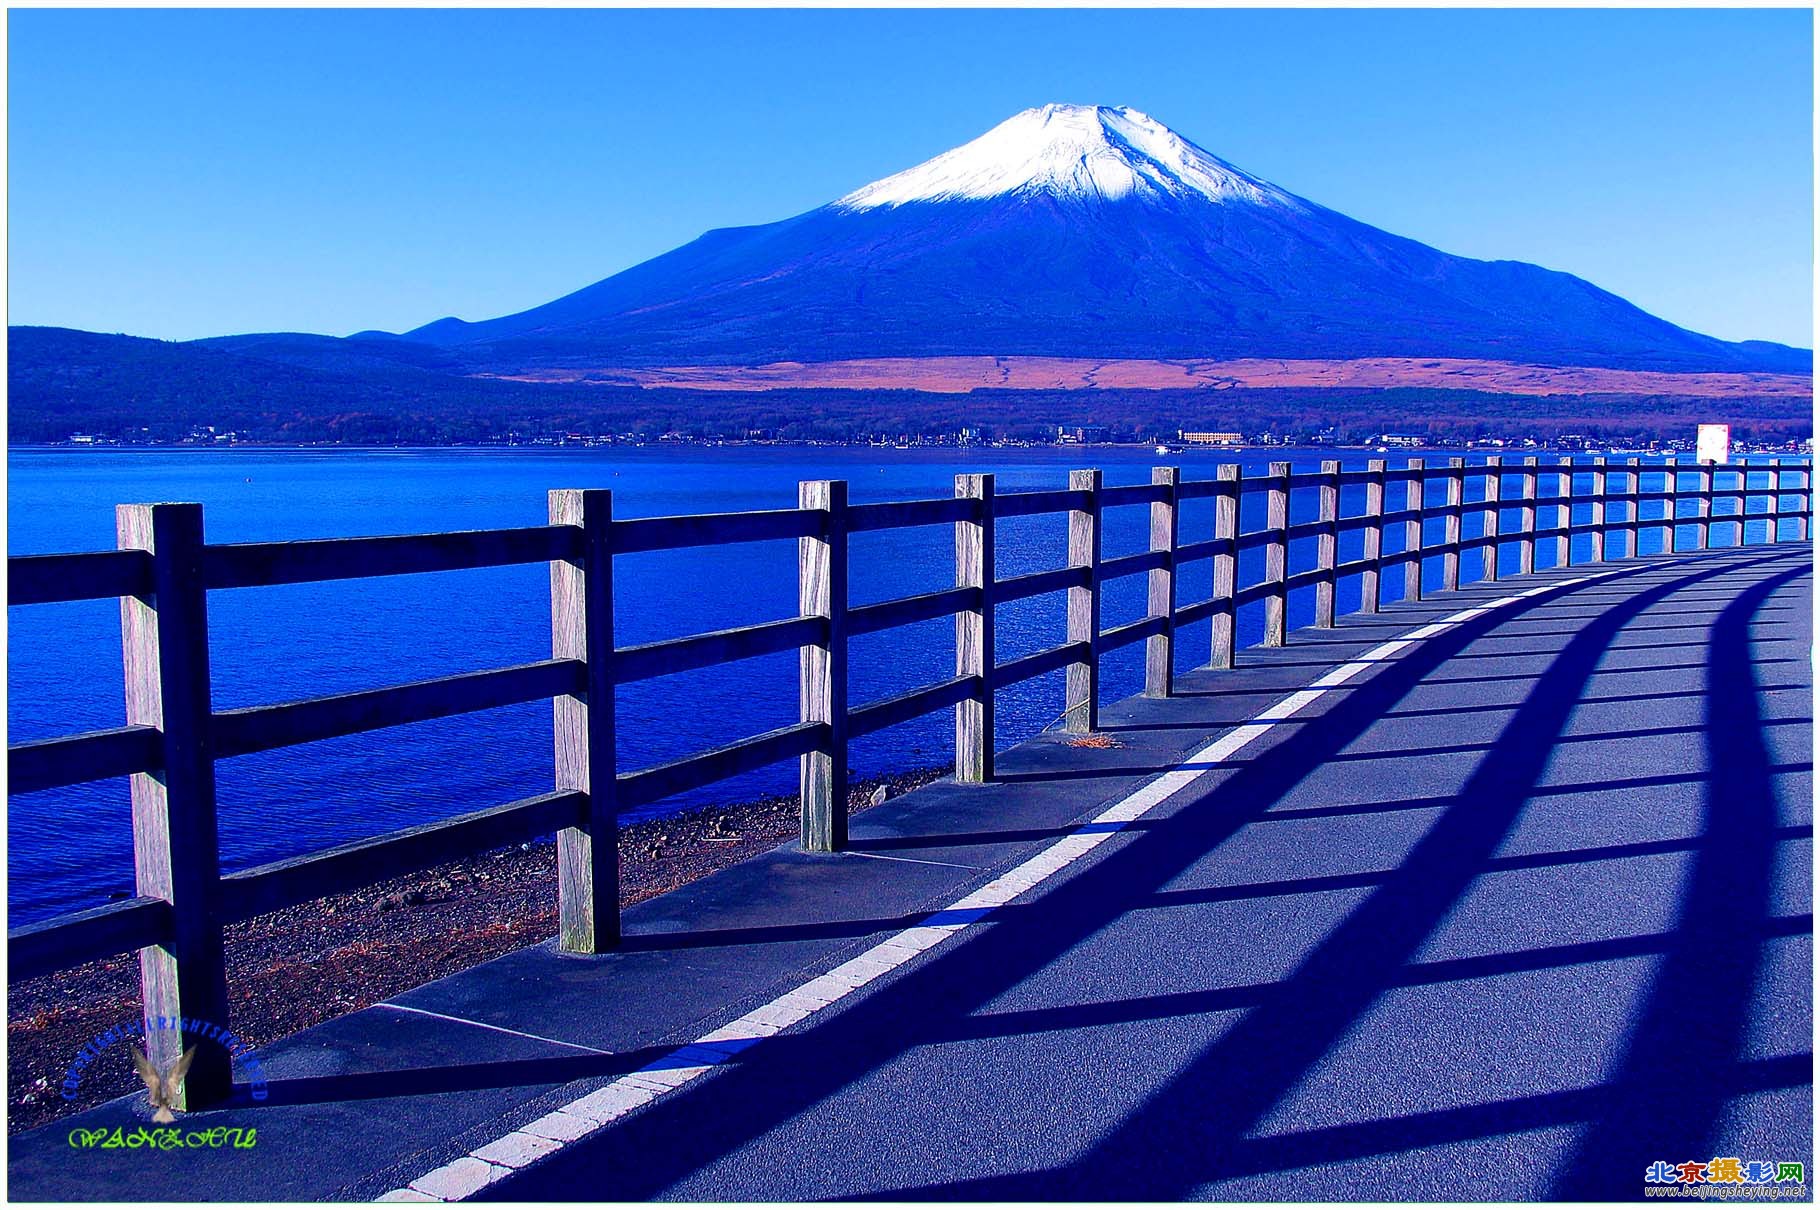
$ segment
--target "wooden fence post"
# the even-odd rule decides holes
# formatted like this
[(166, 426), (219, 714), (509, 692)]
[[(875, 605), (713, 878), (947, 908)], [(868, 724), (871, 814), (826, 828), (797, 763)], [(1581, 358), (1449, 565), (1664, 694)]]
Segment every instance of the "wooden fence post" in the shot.
[[(1744, 493), (1740, 491), (1725, 491), (1724, 496), (1726, 500), (1738, 500), (1738, 513), (1744, 513)], [(1741, 519), (1738, 523), (1738, 546), (1744, 546), (1744, 523)], [(1723, 520), (1719, 524), (1731, 524), (1735, 513), (1722, 513)], [(1713, 490), (1718, 492), (1718, 471), (1713, 471)], [(1744, 475), (1739, 475), (1737, 471), (1729, 471), (1733, 476), (1738, 474), (1738, 482), (1744, 482)], [(1715, 505), (1719, 500), (1714, 500)]]
[(1666, 493), (1662, 547), (1659, 553), (1672, 555), (1676, 551), (1678, 542), (1678, 470), (1675, 453), (1665, 454), (1664, 471), (1664, 489)]
[(579, 558), (550, 562), (552, 658), (584, 661), (587, 673), (583, 694), (554, 697), (555, 789), (580, 791), (587, 796), (586, 814), (579, 826), (562, 828), (557, 832), (559, 943), (564, 952), (591, 954), (612, 948), (619, 939), (619, 883), (616, 760), (611, 492), (604, 490), (552, 490), (548, 496), (549, 523), (581, 528)]
[(1286, 644), (1287, 616), (1287, 580), (1289, 511), (1291, 463), (1274, 461), (1269, 468), (1270, 483), (1267, 490), (1266, 527), (1269, 537), (1265, 550), (1265, 582), (1271, 589), (1264, 599), (1264, 631), (1261, 646), (1280, 647)]
[(1716, 488), (1716, 476), (1711, 463), (1701, 463), (1698, 481), (1699, 500), (1698, 517), (1698, 549), (1706, 550), (1711, 548), (1712, 519), (1715, 502), (1713, 494)]
[(1499, 577), (1499, 539), (1501, 532), (1502, 473), (1502, 456), (1491, 456), (1486, 459), (1486, 467), (1482, 535), (1491, 540), (1481, 548), (1481, 580), (1496, 581)]
[(1234, 666), (1236, 638), (1235, 627), (1238, 554), (1237, 541), (1242, 493), (1242, 470), (1238, 464), (1223, 464), (1216, 469), (1216, 482), (1214, 539), (1218, 544), (1213, 557), (1212, 596), (1215, 606), (1211, 622), (1210, 668), (1229, 669)]
[(1315, 626), (1331, 628), (1335, 623), (1336, 597), (1336, 581), (1335, 570), (1338, 560), (1338, 528), (1341, 464), (1338, 460), (1322, 462), (1319, 489), (1319, 519), (1323, 527), (1317, 536), (1317, 566), (1321, 574), (1315, 584)]
[(1572, 500), (1575, 474), (1573, 458), (1569, 456), (1557, 460), (1562, 469), (1558, 474), (1561, 501), (1556, 510), (1557, 527), (1563, 530), (1556, 538), (1556, 558), (1554, 567), (1566, 567), (1572, 564), (1572, 533), (1574, 505)]
[(1749, 487), (1749, 470), (1747, 465), (1737, 473), (1738, 475), (1738, 524), (1738, 546), (1747, 545), (1747, 532), (1748, 504), (1750, 492)]
[(1381, 607), (1382, 546), (1385, 489), (1387, 462), (1381, 459), (1368, 460), (1367, 470), (1370, 477), (1366, 484), (1362, 556), (1364, 567), (1361, 576), (1361, 613), (1378, 613)]
[(1811, 489), (1812, 483), (1812, 459), (1799, 466), (1795, 473), (1800, 476), (1800, 482), (1796, 484), (1794, 493), (1797, 497), (1797, 511), (1800, 515), (1796, 519), (1796, 530), (1795, 541), (1808, 541), (1809, 527), (1809, 519), (1807, 515), (1812, 509)]
[(1738, 497), (1738, 546), (1748, 545), (1749, 500), (1751, 493), (1749, 479), (1751, 472), (1748, 465), (1738, 475), (1739, 492)]
[(1145, 696), (1169, 697), (1173, 690), (1174, 636), (1176, 550), (1179, 537), (1178, 513), (1180, 470), (1174, 467), (1153, 467), (1152, 484), (1165, 488), (1166, 500), (1152, 502), (1150, 509), (1150, 550), (1164, 554), (1164, 566), (1148, 572), (1147, 593), (1147, 613), (1164, 619), (1162, 633), (1148, 637), (1145, 650), (1146, 673)]
[(1069, 588), (1067, 610), (1067, 642), (1085, 644), (1085, 657), (1067, 665), (1065, 696), (1065, 731), (1086, 735), (1097, 730), (1098, 667), (1100, 638), (1101, 474), (1100, 470), (1078, 470), (1070, 473), (1069, 491), (1088, 493), (1087, 508), (1069, 510), (1068, 566), (1086, 569), (1086, 585)]
[[(211, 734), (211, 701), (206, 590), (202, 576), (204, 542), (202, 505), (189, 503), (118, 506), (118, 547), (151, 552), (151, 594), (120, 598), (127, 723), (159, 728), (159, 770), (130, 776), (137, 894), (165, 899), (171, 906), (172, 934), (169, 943), (140, 950), (144, 1016), (151, 1019), (171, 1018), (230, 1029), (222, 932), (216, 786)], [(227, 1050), (195, 1030), (159, 1028), (146, 1034), (147, 1055), (160, 1070), (168, 1069), (189, 1045), (197, 1046), (178, 1107), (192, 1109), (226, 1099), (232, 1084), (232, 1062)]]
[(1623, 558), (1635, 558), (1640, 554), (1641, 520), (1641, 478), (1640, 459), (1633, 457), (1625, 460), (1627, 487), (1625, 495), (1626, 516), (1622, 528), (1626, 531), (1627, 543)]
[(978, 519), (955, 522), (955, 586), (979, 589), (979, 608), (956, 613), (956, 676), (978, 678), (974, 692), (955, 706), (956, 744), (955, 767), (958, 782), (985, 783), (993, 778), (995, 719), (992, 677), (995, 658), (995, 477), (991, 474), (962, 474), (955, 477), (955, 497), (978, 501)]
[(1526, 456), (1523, 460), (1520, 478), (1522, 502), (1519, 513), (1519, 528), (1522, 536), (1519, 542), (1518, 569), (1519, 574), (1531, 574), (1535, 569), (1535, 532), (1537, 517), (1536, 503), (1538, 484), (1538, 457)]
[(1768, 523), (1768, 542), (1772, 543), (1780, 542), (1779, 531), (1780, 496), (1782, 479), (1780, 456), (1770, 459), (1770, 488), (1767, 511)]
[[(1629, 556), (1629, 547), (1623, 543), (1630, 528), (1630, 515), (1628, 510), (1631, 492), (1619, 483), (1630, 478), (1627, 470), (1607, 471), (1608, 486), (1606, 491), (1611, 507), (1607, 514), (1607, 530), (1612, 535), (1606, 546), (1606, 557), (1614, 561)], [(1627, 467), (1631, 461), (1625, 458), (1616, 465)]]
[(1591, 548), (1590, 561), (1596, 563), (1604, 561), (1606, 557), (1606, 498), (1608, 486), (1605, 456), (1596, 456), (1593, 462), (1593, 479), (1591, 513)]
[(828, 619), (826, 643), (799, 648), (801, 721), (827, 725), (825, 745), (801, 757), (801, 836), (804, 849), (821, 852), (839, 851), (847, 845), (848, 788), (847, 741), (847, 484), (843, 481), (806, 481), (799, 484), (799, 508), (823, 511), (826, 527), (821, 535), (799, 538), (799, 614)]
[(1465, 458), (1451, 458), (1448, 462), (1448, 471), (1446, 477), (1446, 511), (1444, 520), (1443, 569), (1443, 589), (1449, 591), (1457, 590), (1459, 586), (1460, 546), (1462, 538), (1462, 526), (1465, 468)]
[(1405, 522), (1404, 599), (1408, 601), (1420, 601), (1424, 590), (1422, 584), (1426, 487), (1425, 459), (1412, 458), (1407, 461), (1408, 475), (1404, 510), (1414, 512), (1416, 516)]

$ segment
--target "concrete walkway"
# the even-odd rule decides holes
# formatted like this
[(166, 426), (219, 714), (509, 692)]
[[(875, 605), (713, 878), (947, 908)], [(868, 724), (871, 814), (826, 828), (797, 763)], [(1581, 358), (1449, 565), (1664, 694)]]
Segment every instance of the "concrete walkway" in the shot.
[(144, 1109), (123, 1101), (12, 1140), (8, 1174), (13, 1198), (293, 1198), (464, 1195), (510, 1199), (1465, 1199), (1642, 1197), (1648, 1165), (1727, 1156), (1811, 1164), (1811, 558), (1790, 544), (1576, 568), (1472, 588), (1243, 654), (1240, 670), (1184, 676), (1176, 699), (1124, 701), (1101, 712), (1114, 749), (1079, 748), (1048, 734), (1005, 754), (993, 786), (933, 785), (855, 819), (852, 854), (813, 856), (783, 848), (633, 909), (623, 951), (583, 960), (535, 946), (270, 1047), (271, 1101), (184, 1116), (183, 1126), (258, 1125), (254, 1150), (74, 1151), (70, 1126), (136, 1122)]

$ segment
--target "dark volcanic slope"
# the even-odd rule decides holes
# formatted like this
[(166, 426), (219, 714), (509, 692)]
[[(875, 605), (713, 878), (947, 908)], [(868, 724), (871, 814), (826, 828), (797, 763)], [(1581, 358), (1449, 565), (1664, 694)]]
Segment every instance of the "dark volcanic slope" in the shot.
[(480, 324), (444, 319), (408, 334), (492, 371), (545, 367), (730, 364), (972, 354), (1115, 357), (1281, 358), (1441, 357), (1674, 371), (1809, 371), (1811, 353), (1765, 342), (1730, 343), (1678, 328), (1575, 276), (1517, 262), (1467, 260), (1376, 229), (1250, 177), (1134, 111), (1052, 106), (1018, 115), (973, 143), (824, 207), (779, 223), (719, 231), (544, 306)]
[(538, 309), (474, 325), (448, 319), (411, 333), (411, 339), (445, 345), (486, 367), (721, 364), (974, 354), (1121, 357), (1447, 357), (1660, 370), (1807, 372), (1812, 356), (1780, 345), (1732, 344), (1676, 327), (1577, 277), (1515, 262), (1483, 262), (1454, 257), (1318, 209), (1311, 223), (1187, 201), (1165, 207), (1137, 200), (1086, 206), (1043, 196), (909, 205), (857, 213), (825, 208), (778, 224), (720, 231)]

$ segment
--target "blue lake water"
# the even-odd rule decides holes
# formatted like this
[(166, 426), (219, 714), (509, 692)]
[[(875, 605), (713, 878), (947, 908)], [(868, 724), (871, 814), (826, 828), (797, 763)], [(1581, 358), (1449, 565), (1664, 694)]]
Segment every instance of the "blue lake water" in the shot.
[[(584, 450), (10, 450), (8, 538), (12, 555), (113, 548), (115, 504), (178, 499), (203, 502), (209, 541), (257, 541), (545, 524), (550, 488), (611, 488), (617, 517), (794, 507), (800, 479), (846, 478), (854, 502), (951, 496), (956, 473), (997, 472), (999, 492), (1063, 488), (1071, 466), (1101, 466), (1107, 485), (1148, 482), (1155, 455), (1140, 450), (918, 450), (645, 447)], [(214, 708), (223, 709), (357, 690), (549, 657), (548, 568), (529, 566), (215, 592), (209, 597)], [(550, 704), (536, 703), (226, 760), (218, 770), (223, 868), (229, 871), (552, 789)], [(795, 615), (796, 551), (789, 541), (617, 557), (615, 627), (620, 646)], [(96, 903), (132, 887), (130, 808), (125, 778), (10, 798), (8, 821), (9, 904), (16, 924)], [(11, 743), (124, 723), (118, 604), (100, 601), (9, 609), (8, 724)], [(637, 769), (796, 721), (796, 654), (784, 653), (620, 688), (618, 768)], [(856, 605), (946, 587), (954, 582), (951, 526), (854, 535), (849, 599)], [(942, 620), (852, 640), (850, 702), (856, 706), (953, 675), (953, 623)], [(952, 718), (946, 711), (858, 741), (849, 761), (859, 775), (951, 760)], [(997, 553), (1001, 578), (1065, 564), (1064, 515), (1001, 520)], [(1063, 642), (1063, 593), (1000, 608), (999, 662)], [(1000, 691), (999, 746), (1006, 746), (1051, 725), (1063, 709), (1060, 672)], [(794, 790), (795, 764), (764, 769), (653, 807), (648, 812)], [(1331, 450), (1171, 455), (1189, 479), (1212, 478), (1220, 462), (1237, 461), (1255, 475), (1275, 458), (1312, 470)], [(1147, 508), (1109, 509), (1103, 535), (1107, 559), (1147, 546)], [(1106, 702), (1142, 688), (1142, 646), (1108, 655), (1102, 672)], [(1110, 628), (1145, 614), (1142, 576), (1107, 585), (1102, 624)], [(1193, 603), (1210, 595), (1210, 561), (1183, 568), (1178, 599)], [(1211, 500), (1183, 506), (1183, 542), (1212, 536)], [(1178, 638), (1179, 669), (1207, 661), (1208, 629), (1196, 625)], [(1240, 644), (1257, 642), (1262, 620), (1256, 606), (1240, 613)], [(1310, 620), (1310, 592), (1291, 597), (1291, 625)], [(1291, 572), (1313, 563), (1312, 539), (1291, 550)], [(1312, 492), (1296, 494), (1291, 520), (1314, 517)], [(1260, 577), (1262, 550), (1243, 557), (1241, 583)], [(1262, 497), (1247, 498), (1244, 528), (1261, 524)], [(1357, 607), (1357, 580), (1341, 582), (1340, 609)], [(1341, 561), (1358, 556), (1359, 534), (1342, 537)], [(1345, 492), (1342, 514), (1361, 508), (1363, 488)], [(1348, 467), (1362, 467), (1368, 454), (1341, 454)], [(1385, 549), (1401, 548), (1395, 526)]]

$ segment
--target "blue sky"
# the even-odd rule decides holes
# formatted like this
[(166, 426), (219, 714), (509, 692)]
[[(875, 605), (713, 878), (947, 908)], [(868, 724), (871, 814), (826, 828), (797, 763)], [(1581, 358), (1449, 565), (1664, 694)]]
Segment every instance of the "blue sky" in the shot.
[(1019, 109), (1049, 101), (1135, 105), (1235, 165), (1361, 220), (1466, 256), (1527, 260), (1579, 274), (1673, 321), (1714, 335), (1812, 345), (1812, 15), (1806, 11), (409, 11), (13, 10), (9, 15), (9, 321), (178, 338), (263, 330), (405, 329), (446, 314), (482, 319), (542, 303), (717, 228), (783, 219), (968, 140)]

